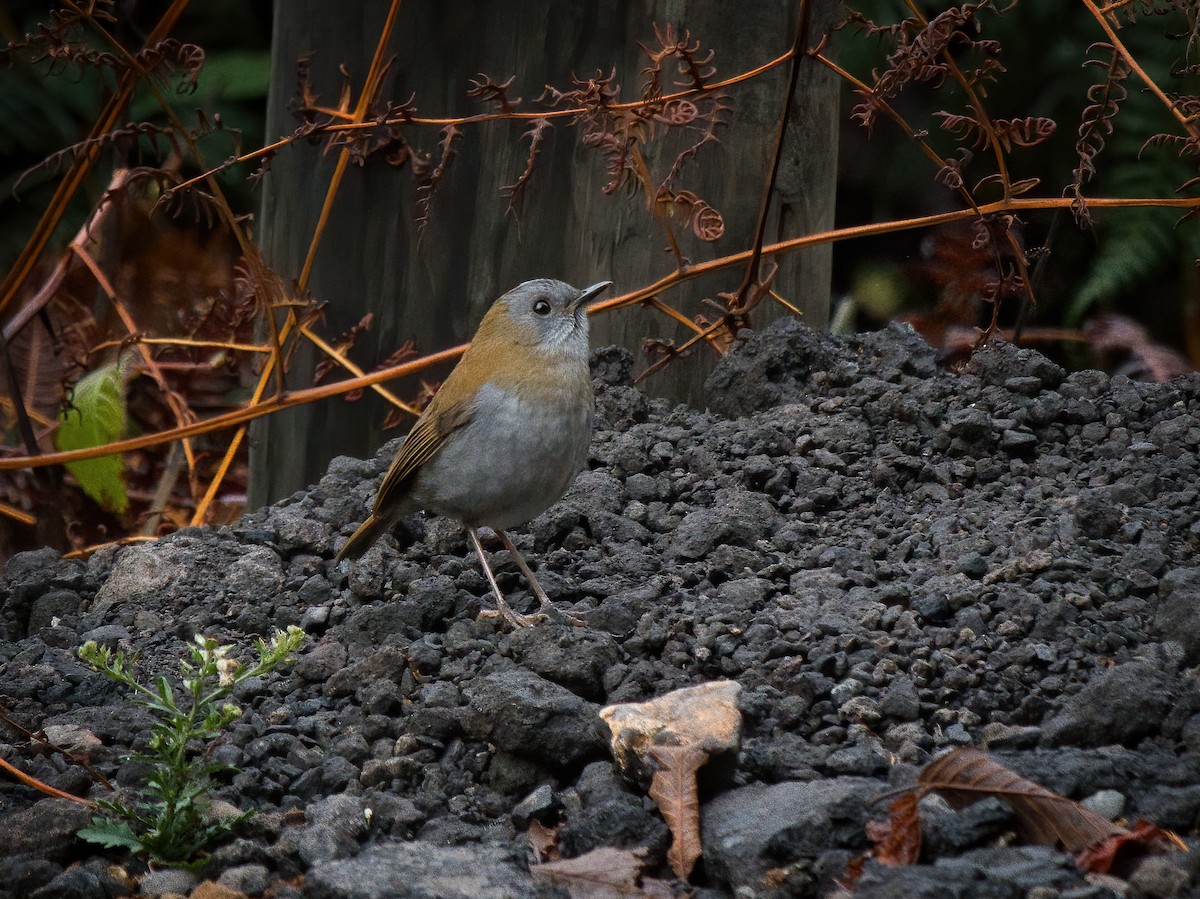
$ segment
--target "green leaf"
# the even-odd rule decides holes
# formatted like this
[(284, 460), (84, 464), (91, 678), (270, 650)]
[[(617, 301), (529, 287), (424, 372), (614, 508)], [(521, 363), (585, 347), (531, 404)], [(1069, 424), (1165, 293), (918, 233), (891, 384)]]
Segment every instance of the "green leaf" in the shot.
[(145, 847), (142, 842), (134, 833), (127, 823), (114, 821), (106, 818), (94, 817), (90, 825), (81, 829), (77, 835), (81, 838), (108, 848), (124, 848), (136, 853), (143, 851)]
[[(89, 373), (75, 383), (71, 403), (60, 412), (55, 444), (60, 451), (97, 447), (113, 442), (124, 436), (126, 425), (126, 412), (124, 391), (125, 373), (121, 364), (113, 363)], [(93, 459), (66, 463), (67, 469), (76, 477), (85, 493), (108, 511), (121, 514), (128, 509), (128, 499), (123, 474), (123, 459), (118, 453)]]
[(174, 699), (173, 692), (166, 678), (160, 676), (157, 680), (157, 685), (158, 693), (163, 709), (174, 710), (178, 708)]

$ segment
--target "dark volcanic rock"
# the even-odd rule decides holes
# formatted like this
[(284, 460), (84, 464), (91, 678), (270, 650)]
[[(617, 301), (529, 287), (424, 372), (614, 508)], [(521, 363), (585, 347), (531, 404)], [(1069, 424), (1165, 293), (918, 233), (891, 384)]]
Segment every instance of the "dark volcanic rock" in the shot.
[(315, 899), (393, 899), (399, 895), (413, 899), (524, 899), (537, 894), (528, 871), (513, 858), (511, 852), (489, 847), (477, 848), (434, 846), (418, 843), (391, 843), (370, 848), (353, 859), (316, 865), (307, 877), (305, 895)]
[(1183, 647), (1189, 664), (1200, 662), (1200, 567), (1177, 568), (1165, 574), (1159, 582), (1158, 605), (1155, 614), (1154, 624), (1157, 633), (1162, 639), (1178, 641)]
[(859, 849), (865, 847), (864, 829), (868, 803), (880, 789), (877, 781), (845, 777), (809, 782), (787, 782), (768, 786), (757, 784), (732, 790), (707, 803), (701, 814), (706, 871), (733, 891), (763, 889), (768, 870), (803, 859), (814, 862), (824, 853), (839, 848)]
[(474, 739), (484, 739), (504, 750), (555, 766), (570, 766), (590, 755), (598, 755), (602, 748), (596, 725), (598, 706), (529, 671), (515, 669), (485, 676), (468, 692), (469, 709), (463, 726)]
[(31, 856), (61, 861), (70, 859), (80, 848), (75, 835), (78, 830), (88, 824), (92, 816), (91, 809), (68, 800), (46, 797), (26, 808), (0, 815), (0, 833), (4, 834), (3, 851), (19, 856)]
[[(520, 633), (478, 613), (495, 605), (459, 525), (415, 515), (356, 564), (331, 567), (333, 553), (363, 514), (396, 446), (369, 460), (336, 459), (320, 483), (227, 529), (187, 528), (154, 543), (102, 549), (81, 564), (46, 550), (14, 556), (0, 581), (0, 705), (21, 726), (67, 743), (125, 791), (144, 784), (151, 721), (122, 688), (81, 665), (76, 648), (89, 638), (136, 657), (140, 677), (179, 679), (179, 660), (197, 632), (225, 642), (243, 663), (272, 628), (301, 623), (310, 636), (295, 665), (244, 684), (235, 697), (243, 712), (206, 758), (234, 769), (215, 775), (216, 800), (260, 813), (214, 852), (198, 889), (284, 896), (537, 896), (528, 873), (529, 822), (552, 828), (566, 857), (604, 846), (645, 850), (649, 876), (668, 879), (669, 832), (655, 803), (617, 776), (599, 729), (598, 708), (726, 678), (741, 685), (742, 751), (699, 769), (705, 854), (694, 877), (698, 899), (831, 895), (867, 842), (863, 826), (886, 808), (869, 800), (910, 782), (933, 755), (960, 744), (985, 747), (1016, 772), (1065, 796), (1173, 829), (1194, 845), (1200, 822), (1200, 374), (1159, 385), (1061, 368), (1036, 352), (998, 342), (983, 348), (959, 374), (940, 369), (936, 354), (905, 326), (836, 341), (785, 320), (743, 339), (709, 380), (709, 413), (671, 406), (629, 387), (630, 356), (611, 349), (596, 353), (597, 425), (587, 467), (563, 500), (513, 535), (559, 608), (580, 625), (546, 622)], [(1011, 812), (995, 800), (956, 813), (926, 798), (922, 864), (888, 869), (868, 862), (856, 889), (861, 897), (1195, 896), (1198, 852), (1123, 863), (1110, 880), (1086, 882), (1065, 852), (1006, 844)], [(92, 812), (0, 777), (0, 896), (120, 895), (108, 872), (121, 855), (74, 838)], [(33, 777), (94, 800), (108, 795), (81, 765), (10, 730), (0, 736), (0, 756)], [(538, 605), (507, 553), (489, 543), (501, 585), (518, 610)]]
[(1142, 738), (1160, 733), (1170, 711), (1182, 701), (1179, 694), (1185, 690), (1193, 695), (1188, 704), (1194, 707), (1197, 684), (1193, 681), (1184, 683), (1172, 672), (1165, 671), (1151, 660), (1139, 659), (1114, 667), (1095, 676), (1081, 691), (1066, 702), (1063, 710), (1044, 725), (1044, 739), (1048, 744), (1097, 745), (1117, 744), (1134, 745)]

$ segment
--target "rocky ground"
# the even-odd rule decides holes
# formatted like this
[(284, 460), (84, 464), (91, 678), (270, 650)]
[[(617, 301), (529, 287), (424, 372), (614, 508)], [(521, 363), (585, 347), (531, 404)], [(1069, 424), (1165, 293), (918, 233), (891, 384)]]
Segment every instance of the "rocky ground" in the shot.
[[(597, 714), (600, 708), (722, 678), (739, 682), (743, 732), (737, 757), (701, 786), (704, 855), (691, 879), (697, 898), (835, 894), (848, 862), (868, 846), (863, 823), (883, 812), (877, 796), (906, 783), (942, 749), (973, 743), (1018, 772), (1112, 816), (1148, 819), (1194, 844), (1200, 819), (1200, 494), (1200, 374), (1157, 386), (1091, 371), (1069, 374), (1037, 353), (1000, 344), (978, 352), (965, 373), (947, 373), (917, 336), (898, 328), (839, 342), (785, 321), (752, 338), (712, 376), (707, 413), (648, 400), (627, 385), (630, 361), (615, 349), (596, 354), (600, 414), (590, 462), (565, 500), (514, 535), (559, 606), (587, 622), (582, 628), (550, 623), (520, 633), (478, 612), (492, 603), (460, 527), (419, 519), (353, 566), (330, 567), (335, 550), (361, 518), (388, 459), (336, 461), (320, 484), (229, 529), (187, 529), (153, 544), (100, 551), (83, 563), (42, 551), (15, 556), (0, 583), (0, 704), (24, 727), (99, 738), (86, 752), (97, 771), (129, 787), (145, 769), (122, 756), (146, 745), (148, 720), (123, 690), (76, 659), (85, 639), (139, 652), (144, 673), (175, 672), (186, 641), (199, 632), (248, 648), (253, 636), (296, 623), (310, 635), (295, 665), (243, 685), (236, 697), (246, 710), (212, 756), (238, 770), (222, 776), (219, 799), (261, 812), (196, 875), (161, 869), (140, 879), (141, 893), (224, 897), (521, 897), (548, 894), (529, 875), (528, 821), (556, 825), (564, 857), (601, 847), (648, 847), (652, 873), (670, 879), (662, 858), (670, 836), (653, 803), (615, 772)], [(924, 800), (922, 863), (900, 868), (867, 863), (855, 888), (857, 897), (1159, 897), (1199, 895), (1196, 852), (1148, 857), (1104, 876), (1081, 874), (1065, 851), (1011, 843), (1012, 814), (995, 799), (956, 813), (932, 796)], [(48, 798), (5, 776), (0, 783), (0, 896), (103, 897), (125, 894), (138, 863), (74, 838), (91, 813), (67, 800)], [(105, 796), (85, 768), (0, 727), (0, 757), (71, 794)], [(518, 608), (530, 604), (514, 566), (497, 551), (502, 584)]]

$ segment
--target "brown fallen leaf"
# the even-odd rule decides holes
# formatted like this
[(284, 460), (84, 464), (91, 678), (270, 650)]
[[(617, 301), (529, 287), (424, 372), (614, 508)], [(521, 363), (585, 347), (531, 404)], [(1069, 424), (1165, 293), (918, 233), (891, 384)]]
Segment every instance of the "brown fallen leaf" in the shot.
[(530, 871), (536, 884), (547, 886), (560, 886), (566, 889), (572, 899), (671, 899), (673, 894), (667, 882), (639, 876), (646, 863), (645, 849), (632, 850), (601, 847), (576, 858), (568, 859), (531, 866)]
[(696, 776), (698, 770), (709, 758), (708, 753), (697, 744), (684, 746), (654, 746), (649, 748), (648, 753), (658, 766), (651, 783), (649, 795), (658, 805), (659, 809), (672, 833), (672, 844), (668, 852), (668, 860), (676, 876), (686, 881), (702, 851), (701, 845), (699, 807)]
[(882, 865), (910, 865), (916, 863), (920, 855), (922, 835), (918, 810), (918, 794), (909, 792), (889, 804), (889, 818), (885, 821), (867, 821), (866, 835), (876, 845), (870, 855)]
[(536, 819), (532, 819), (529, 824), (527, 835), (530, 851), (538, 863), (557, 861), (561, 857), (558, 847), (558, 828), (546, 826)]
[(648, 787), (674, 837), (668, 857), (673, 870), (680, 879), (686, 880), (701, 852), (696, 771), (712, 758), (733, 756), (740, 743), (742, 716), (736, 705), (741, 687), (734, 681), (717, 681), (677, 690), (646, 702), (618, 704), (603, 708), (599, 713), (610, 734), (610, 749), (624, 777), (642, 788)]
[(875, 846), (850, 859), (841, 877), (835, 881), (841, 895), (853, 895), (867, 861), (874, 859), (884, 865), (914, 865), (920, 857), (922, 835), (918, 807), (919, 795), (915, 792), (908, 792), (893, 801), (888, 807), (889, 817), (884, 821), (868, 821), (865, 828), (867, 837)]
[(1138, 821), (1132, 829), (1112, 835), (1078, 853), (1075, 858), (1077, 867), (1081, 870), (1096, 873), (1106, 873), (1110, 871), (1119, 854), (1124, 850), (1130, 848), (1142, 854), (1162, 854), (1182, 847), (1186, 851), (1187, 847), (1175, 834), (1144, 821)]
[(1016, 774), (988, 754), (969, 746), (956, 749), (931, 761), (918, 777), (918, 783), (927, 790), (937, 791), (953, 808), (963, 808), (990, 795), (1000, 799), (1013, 809), (1019, 834), (1025, 841), (1048, 845), (1061, 844), (1068, 852), (1076, 853), (1107, 838), (1129, 832), (1098, 813)]

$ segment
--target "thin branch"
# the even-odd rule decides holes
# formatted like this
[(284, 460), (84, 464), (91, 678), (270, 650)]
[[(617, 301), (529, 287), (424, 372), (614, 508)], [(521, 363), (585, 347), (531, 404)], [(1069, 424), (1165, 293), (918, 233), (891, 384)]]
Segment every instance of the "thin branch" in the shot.
[(279, 396), (260, 401), (254, 397), (249, 405), (194, 424), (115, 442), (98, 447), (32, 456), (0, 458), (0, 471), (61, 464), (117, 453), (129, 452), (240, 425), (266, 415), (367, 387), (458, 359), (467, 348), (465, 344), (406, 363), (359, 377), (303, 390), (291, 391)]
[(51, 797), (66, 799), (89, 808), (95, 808), (95, 803), (67, 792), (58, 789), (22, 771), (0, 757), (0, 767), (8, 772), (19, 781)]
[(748, 311), (747, 296), (750, 289), (757, 281), (768, 214), (777, 179), (794, 96), (798, 81), (800, 67), (805, 55), (800, 51), (808, 45), (811, 15), (810, 0), (799, 0), (797, 24), (790, 53), (791, 59), (788, 84), (783, 98), (783, 102), (769, 176), (765, 184), (752, 246), (753, 250), (733, 306), (742, 313)]
[[(97, 447), (42, 455), (0, 458), (0, 471), (54, 465), (145, 448), (237, 425), (289, 408), (359, 390), (457, 359), (468, 348), (465, 344), (403, 364), (331, 384), (295, 391), (261, 402), (254, 398), (251, 405), (188, 426), (150, 434)], [(764, 246), (762, 256), (775, 256), (826, 243), (926, 228), (974, 219), (978, 216), (1071, 207), (1071, 198), (1015, 198), (982, 205), (978, 210), (965, 209), (921, 217), (855, 226), (807, 235)], [(718, 271), (747, 264), (751, 251), (745, 251), (679, 269), (640, 289), (590, 306), (589, 312), (594, 314), (644, 302), (655, 295), (678, 285)], [(1186, 198), (1098, 198), (1087, 200), (1094, 208), (1158, 207), (1200, 209), (1200, 197)]]
[[(174, 191), (186, 190), (230, 167), (273, 155), (293, 143), (310, 140), (318, 136), (373, 129), (383, 125), (413, 124), (423, 126), (460, 126), (498, 121), (533, 121), (539, 119), (574, 119), (587, 111), (582, 107), (569, 108), (531, 112), (488, 113), (459, 117), (430, 117), (404, 116), (377, 122), (348, 122), (320, 125), (312, 129), (283, 137), (266, 146), (229, 159), (217, 167), (175, 186)], [(650, 102), (642, 100), (610, 104), (609, 109), (613, 111), (634, 111), (723, 89), (750, 80), (791, 60), (794, 54), (790, 50), (775, 59), (721, 81), (667, 95)], [(343, 119), (349, 116), (330, 109), (331, 114)]]

